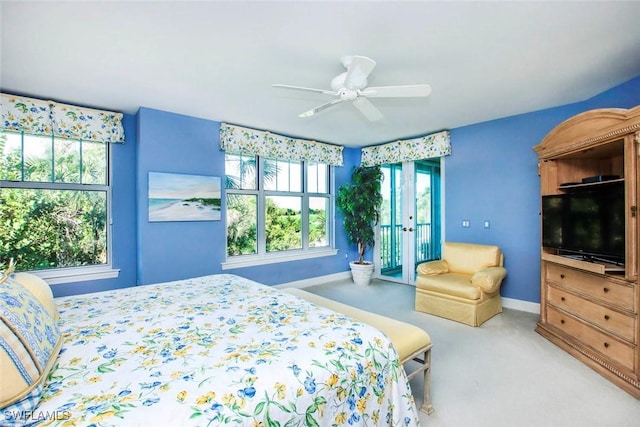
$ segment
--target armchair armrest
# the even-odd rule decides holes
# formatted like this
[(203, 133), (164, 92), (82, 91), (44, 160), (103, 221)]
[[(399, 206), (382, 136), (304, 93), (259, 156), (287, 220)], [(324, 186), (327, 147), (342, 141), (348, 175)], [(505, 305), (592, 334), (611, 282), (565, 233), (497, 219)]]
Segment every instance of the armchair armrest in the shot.
[(448, 273), (449, 271), (447, 262), (443, 260), (433, 260), (435, 261), (430, 261), (422, 263), (423, 264), (418, 265), (417, 269), (418, 275), (427, 276)]
[(471, 279), (472, 284), (479, 287), (486, 293), (494, 293), (499, 290), (502, 281), (506, 276), (507, 272), (504, 267), (489, 267), (474, 274)]

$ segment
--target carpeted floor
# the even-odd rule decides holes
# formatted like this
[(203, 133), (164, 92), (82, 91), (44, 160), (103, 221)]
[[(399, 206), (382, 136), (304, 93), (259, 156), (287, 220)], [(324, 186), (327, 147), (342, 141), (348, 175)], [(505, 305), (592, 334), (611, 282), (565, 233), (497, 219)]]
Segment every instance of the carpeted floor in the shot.
[[(507, 309), (478, 328), (471, 327), (413, 310), (415, 287), (377, 280), (368, 287), (357, 287), (350, 280), (330, 283), (304, 288), (311, 292), (364, 309), (420, 326), (429, 333), (434, 344), (432, 352), (432, 397), (435, 413), (421, 418), (424, 426), (437, 427), (472, 427), (477, 426), (500, 427), (609, 427), (640, 426), (640, 402), (533, 331), (538, 315)], [(418, 376), (410, 382), (419, 407), (421, 401), (423, 380)]]

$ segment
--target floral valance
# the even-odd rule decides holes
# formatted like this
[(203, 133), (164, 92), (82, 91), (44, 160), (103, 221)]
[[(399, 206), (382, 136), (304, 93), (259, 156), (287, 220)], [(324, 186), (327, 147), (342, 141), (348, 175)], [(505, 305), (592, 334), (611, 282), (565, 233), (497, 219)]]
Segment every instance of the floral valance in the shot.
[(375, 146), (367, 147), (362, 149), (361, 164), (364, 166), (371, 166), (432, 158), (440, 157), (451, 154), (450, 135), (449, 131), (444, 131), (433, 134), (406, 140), (402, 140)]
[(125, 139), (122, 123), (122, 114), (113, 112), (74, 106), (53, 101), (10, 95), (2, 93), (0, 97), (0, 104), (1, 118), (0, 129), (17, 131), (35, 135), (53, 135), (58, 137), (100, 142), (123, 143)]
[(273, 133), (222, 123), (220, 129), (220, 145), (222, 150), (244, 154), (258, 155), (270, 158), (289, 160), (306, 160), (336, 166), (343, 166), (343, 160), (342, 153), (343, 147), (314, 141), (287, 137)]

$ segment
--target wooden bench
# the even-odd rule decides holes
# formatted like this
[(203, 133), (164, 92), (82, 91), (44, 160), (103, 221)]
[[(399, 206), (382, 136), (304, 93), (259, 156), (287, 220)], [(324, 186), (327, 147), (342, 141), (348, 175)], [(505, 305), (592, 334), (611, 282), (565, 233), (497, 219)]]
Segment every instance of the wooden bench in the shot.
[(410, 361), (418, 362), (418, 368), (406, 374), (409, 380), (422, 371), (424, 379), (424, 385), (423, 402), (419, 410), (430, 415), (433, 411), (430, 393), (431, 380), (430, 376), (431, 370), (431, 351), (432, 343), (428, 334), (417, 326), (363, 310), (296, 288), (286, 288), (281, 290), (318, 305), (348, 316), (358, 321), (374, 327), (384, 333), (393, 344), (399, 356), (399, 360), (403, 366)]

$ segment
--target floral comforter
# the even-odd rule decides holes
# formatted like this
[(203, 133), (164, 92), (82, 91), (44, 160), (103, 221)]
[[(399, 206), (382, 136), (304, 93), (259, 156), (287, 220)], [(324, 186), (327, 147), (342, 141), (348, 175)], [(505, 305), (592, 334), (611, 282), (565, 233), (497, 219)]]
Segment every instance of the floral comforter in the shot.
[(273, 288), (233, 275), (224, 274), (56, 299), (61, 314), (60, 325), (65, 340), (56, 367), (52, 370), (38, 409), (42, 425), (149, 426), (188, 426), (249, 425), (253, 426), (418, 425), (418, 416), (406, 375), (389, 340), (377, 330)]

